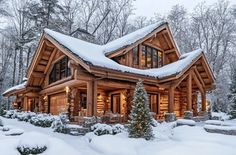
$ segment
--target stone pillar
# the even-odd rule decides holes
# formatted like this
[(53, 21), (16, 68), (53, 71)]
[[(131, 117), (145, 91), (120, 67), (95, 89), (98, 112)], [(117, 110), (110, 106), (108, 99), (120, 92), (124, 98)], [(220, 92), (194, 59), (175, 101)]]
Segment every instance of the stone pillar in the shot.
[(171, 122), (176, 121), (176, 114), (174, 113), (166, 113), (164, 114), (165, 118), (166, 123), (167, 122)]
[(192, 119), (193, 117), (193, 112), (191, 111), (185, 111), (184, 114), (184, 119)]

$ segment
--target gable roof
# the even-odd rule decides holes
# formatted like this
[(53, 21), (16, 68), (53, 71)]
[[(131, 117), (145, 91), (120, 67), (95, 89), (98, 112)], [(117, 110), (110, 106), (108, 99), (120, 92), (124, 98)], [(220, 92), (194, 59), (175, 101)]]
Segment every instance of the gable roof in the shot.
[[(156, 78), (164, 78), (170, 76), (175, 75), (179, 73), (183, 70), (189, 65), (198, 57), (203, 53), (201, 49), (199, 49), (189, 53), (183, 54), (178, 61), (171, 63), (159, 68), (149, 69), (138, 69), (126, 66), (119, 64), (106, 56), (105, 54), (104, 47), (108, 47), (106, 45), (104, 46), (94, 44), (83, 41), (79, 39), (75, 38), (47, 29), (45, 29), (45, 33), (49, 35), (54, 40), (84, 61), (89, 65), (91, 65), (119, 71), (148, 76)], [(115, 42), (111, 43), (114, 45), (113, 47), (115, 47), (115, 43)], [(154, 28), (154, 25), (150, 26)], [(118, 41), (119, 45), (120, 41)], [(129, 38), (128, 36), (126, 39)], [(108, 46), (111, 47), (111, 45)]]
[(122, 37), (114, 40), (104, 45), (103, 46), (104, 53), (107, 55), (112, 53), (119, 49), (126, 47), (144, 38), (148, 35), (155, 31), (156, 30), (160, 27), (169, 23), (162, 21), (159, 22), (155, 23), (142, 28), (137, 30)]
[[(104, 45), (99, 45), (87, 42), (76, 38), (53, 31), (49, 29), (44, 29), (44, 34), (41, 39), (41, 42), (45, 38), (52, 42), (57, 47), (64, 51), (64, 53), (72, 53), (76, 59), (88, 66), (88, 68), (84, 68), (89, 70), (89, 66), (94, 66), (101, 67), (106, 69), (128, 73), (155, 78), (160, 80), (171, 77), (178, 77), (182, 75), (185, 71), (191, 67), (191, 65), (202, 57), (203, 57), (206, 62), (204, 52), (200, 49), (181, 55), (178, 60), (172, 63), (163, 66), (159, 68), (145, 69), (139, 69), (126, 66), (119, 64), (111, 59), (107, 57), (108, 54), (115, 51), (119, 49), (130, 45), (140, 40), (156, 31), (159, 27), (168, 23), (164, 22), (159, 22), (136, 31), (118, 39)], [(19, 91), (24, 90), (27, 85), (27, 81), (21, 84), (13, 87), (5, 91), (3, 95), (11, 94)], [(210, 75), (214, 82), (214, 77), (212, 72), (207, 63), (208, 68), (206, 70), (210, 70)], [(36, 51), (40, 53), (40, 50)]]

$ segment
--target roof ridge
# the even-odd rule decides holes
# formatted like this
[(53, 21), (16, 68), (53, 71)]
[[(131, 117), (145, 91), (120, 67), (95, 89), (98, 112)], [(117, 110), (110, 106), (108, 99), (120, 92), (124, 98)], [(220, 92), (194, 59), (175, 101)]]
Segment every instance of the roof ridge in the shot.
[[(50, 35), (49, 33), (51, 32), (55, 33), (59, 33), (78, 40), (85, 43), (98, 46), (101, 47), (104, 54), (107, 54), (125, 46), (127, 46), (143, 38), (149, 34), (154, 31), (159, 27), (165, 24), (168, 24), (168, 22), (162, 20), (158, 22), (153, 23), (142, 28), (136, 30), (123, 36), (113, 40), (107, 43), (102, 45), (94, 43), (77, 38), (64, 33), (55, 31), (47, 28), (44, 28), (44, 32)], [(141, 34), (139, 33), (144, 32)], [(131, 40), (133, 41), (130, 41)]]

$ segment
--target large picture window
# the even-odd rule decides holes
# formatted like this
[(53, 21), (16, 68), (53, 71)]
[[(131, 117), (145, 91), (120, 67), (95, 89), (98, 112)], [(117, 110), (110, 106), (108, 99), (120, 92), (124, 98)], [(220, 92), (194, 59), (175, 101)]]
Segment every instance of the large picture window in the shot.
[(70, 69), (68, 67), (68, 63), (69, 59), (66, 55), (65, 57), (61, 59), (57, 62), (55, 63), (51, 72), (50, 71), (49, 80), (49, 84), (50, 84), (59, 80), (67, 77), (71, 75)]
[(155, 68), (163, 66), (163, 53), (160, 51), (159, 51), (156, 49), (149, 46), (142, 46), (142, 54), (141, 63), (142, 67), (153, 68)]

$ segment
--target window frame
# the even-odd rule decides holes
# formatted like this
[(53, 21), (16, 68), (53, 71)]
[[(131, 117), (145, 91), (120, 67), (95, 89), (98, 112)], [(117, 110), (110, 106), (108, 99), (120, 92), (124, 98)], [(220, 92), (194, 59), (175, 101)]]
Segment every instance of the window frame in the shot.
[[(131, 51), (132, 53), (132, 57), (133, 65), (139, 65), (139, 57), (140, 59), (139, 52), (139, 46), (140, 45), (134, 47), (134, 49), (133, 47)], [(136, 50), (135, 51), (135, 49), (136, 49)]]
[[(158, 68), (163, 66), (163, 52), (153, 47), (146, 45), (142, 45), (142, 47), (141, 51), (142, 49), (141, 60), (145, 59), (143, 60), (145, 61), (144, 64), (142, 60), (141, 62), (143, 63), (141, 63), (141, 67), (148, 68)], [(151, 64), (148, 63), (148, 54), (149, 50), (151, 53), (151, 60), (150, 62)], [(159, 53), (161, 53), (162, 54), (161, 59), (161, 66), (160, 64)], [(155, 61), (154, 59), (154, 54), (156, 51), (156, 59)], [(154, 64), (154, 60), (155, 62)]]
[[(70, 68), (68, 66), (69, 59), (68, 56), (64, 56), (64, 57), (54, 63), (52, 69), (49, 74), (48, 80), (49, 84), (51, 84), (58, 81), (66, 78), (70, 76), (71, 74)], [(63, 68), (64, 66), (64, 71), (60, 68)]]

